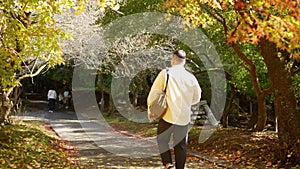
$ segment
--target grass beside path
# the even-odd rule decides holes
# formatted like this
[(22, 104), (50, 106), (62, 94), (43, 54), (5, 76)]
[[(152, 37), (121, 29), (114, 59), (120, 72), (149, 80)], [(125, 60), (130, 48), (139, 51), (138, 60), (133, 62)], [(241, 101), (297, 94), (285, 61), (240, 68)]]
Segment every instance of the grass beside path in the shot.
[(76, 150), (67, 142), (60, 139), (53, 133), (51, 133), (48, 126), (40, 122), (34, 121), (30, 121), (26, 122), (15, 122), (11, 124), (2, 126), (0, 128), (0, 168), (3, 169), (19, 168), (17, 169), (26, 168), (72, 168), (76, 166)]

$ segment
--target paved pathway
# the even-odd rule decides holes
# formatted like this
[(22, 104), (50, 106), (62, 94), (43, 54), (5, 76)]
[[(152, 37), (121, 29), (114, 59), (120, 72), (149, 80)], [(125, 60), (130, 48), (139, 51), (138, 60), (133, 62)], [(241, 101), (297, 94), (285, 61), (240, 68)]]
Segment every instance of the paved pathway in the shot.
[[(30, 104), (36, 105), (33, 107), (28, 107), (25, 112), (16, 117), (27, 120), (38, 120), (48, 122), (56, 133), (65, 140), (69, 141), (77, 147), (81, 156), (80, 162), (88, 164), (91, 169), (98, 168), (115, 168), (126, 169), (130, 168), (143, 169), (158, 169), (163, 168), (158, 154), (156, 145), (155, 138), (147, 138), (141, 137), (128, 133), (120, 131), (116, 131), (104, 122), (99, 120), (84, 118), (72, 111), (60, 110), (56, 111), (53, 113), (48, 113), (45, 108), (46, 102), (42, 101), (37, 101)], [(190, 158), (187, 162), (186, 168), (194, 169), (209, 168), (221, 168), (219, 167), (212, 167), (214, 165), (207, 161), (200, 160), (199, 158)]]

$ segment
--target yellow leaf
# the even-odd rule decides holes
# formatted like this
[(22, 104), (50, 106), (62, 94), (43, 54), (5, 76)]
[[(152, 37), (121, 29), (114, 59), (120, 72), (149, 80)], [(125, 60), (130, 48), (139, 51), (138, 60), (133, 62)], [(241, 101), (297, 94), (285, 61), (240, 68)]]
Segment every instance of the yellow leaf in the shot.
[(272, 166), (272, 162), (267, 162), (266, 165), (267, 167)]
[(11, 66), (10, 62), (6, 64), (6, 67), (10, 67)]

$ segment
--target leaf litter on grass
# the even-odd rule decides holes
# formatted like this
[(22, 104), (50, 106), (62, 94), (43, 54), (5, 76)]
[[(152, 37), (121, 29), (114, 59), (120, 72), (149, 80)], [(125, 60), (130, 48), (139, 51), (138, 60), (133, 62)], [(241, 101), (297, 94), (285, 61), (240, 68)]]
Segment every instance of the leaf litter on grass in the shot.
[(75, 158), (76, 154), (75, 151), (68, 151), (65, 147), (69, 144), (64, 141), (59, 139), (52, 133), (48, 133), (39, 122), (22, 122), (19, 124), (10, 124), (2, 126), (0, 132), (0, 168), (62, 168), (66, 168), (77, 165)]
[(253, 132), (248, 130), (236, 128), (219, 128), (206, 142), (202, 143), (197, 143), (197, 138), (202, 128), (201, 126), (196, 126), (190, 134), (190, 138), (189, 143), (191, 149), (211, 157), (215, 157), (221, 160), (227, 161), (230, 165), (234, 165), (239, 166), (242, 168), (278, 168), (278, 162), (276, 159), (275, 153), (278, 149), (278, 138), (276, 133), (272, 131), (257, 132)]
[[(192, 151), (200, 153), (203, 157), (207, 157), (207, 159), (214, 159), (212, 161), (218, 161), (223, 164), (225, 161), (227, 166), (235, 166), (243, 168), (251, 168), (255, 169), (266, 168), (280, 168), (280, 162), (276, 157), (276, 153), (279, 149), (278, 138), (277, 134), (273, 131), (254, 132), (246, 129), (236, 128), (224, 128), (220, 127), (203, 143), (199, 143), (198, 141), (200, 133), (203, 128), (204, 127), (200, 126), (194, 125), (189, 132), (189, 141), (188, 148)], [(124, 120), (120, 124), (118, 120), (108, 122), (116, 129), (123, 130), (127, 131), (141, 135), (148, 136), (155, 136), (155, 130), (157, 126), (154, 124), (136, 124), (129, 121), (125, 122)], [(132, 127), (133, 125), (137, 125), (136, 127)], [(294, 166), (297, 168), (298, 166)]]

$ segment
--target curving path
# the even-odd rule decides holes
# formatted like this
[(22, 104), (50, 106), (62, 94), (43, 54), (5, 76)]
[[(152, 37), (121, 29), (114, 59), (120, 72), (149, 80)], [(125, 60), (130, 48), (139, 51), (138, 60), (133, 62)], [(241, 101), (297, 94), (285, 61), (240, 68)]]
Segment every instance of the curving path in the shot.
[[(79, 117), (80, 115), (72, 111), (62, 110), (58, 110), (53, 113), (47, 112), (47, 102), (43, 101), (31, 101), (31, 106), (27, 107), (25, 112), (14, 117), (26, 120), (36, 120), (43, 121), (50, 124), (53, 129), (61, 138), (70, 142), (78, 148), (80, 155), (79, 161), (87, 166), (92, 169), (100, 168), (127, 169), (131, 168), (142, 169), (162, 169), (160, 158), (157, 154), (158, 154), (156, 146), (155, 138), (149, 138), (141, 137), (125, 131), (116, 131), (105, 123), (98, 120)], [(209, 159), (204, 160), (204, 157), (199, 154), (190, 152), (189, 155), (186, 166), (187, 169), (197, 169), (220, 168), (220, 164), (216, 165)]]

